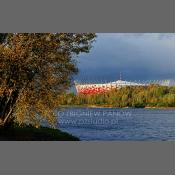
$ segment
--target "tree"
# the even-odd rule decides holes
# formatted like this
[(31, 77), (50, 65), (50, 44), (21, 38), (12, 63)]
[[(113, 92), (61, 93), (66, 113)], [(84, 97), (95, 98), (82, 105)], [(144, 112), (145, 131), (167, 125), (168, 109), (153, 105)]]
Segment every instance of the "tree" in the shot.
[(56, 119), (54, 111), (59, 105), (59, 96), (70, 87), (73, 74), (78, 72), (75, 59), (74, 58), (82, 52), (89, 52), (96, 35), (93, 33), (16, 33), (12, 34), (0, 34), (0, 107), (0, 126), (7, 126), (15, 120), (20, 124), (27, 123), (38, 127), (42, 121), (47, 121), (50, 125), (54, 126)]

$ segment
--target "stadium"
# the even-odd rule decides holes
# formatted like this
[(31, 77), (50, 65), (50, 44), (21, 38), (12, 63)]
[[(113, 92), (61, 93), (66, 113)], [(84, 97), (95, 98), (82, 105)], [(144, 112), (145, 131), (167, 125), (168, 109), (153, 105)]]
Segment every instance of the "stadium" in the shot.
[(169, 86), (167, 87), (175, 86), (175, 80), (165, 80), (143, 81), (142, 82), (140, 81), (132, 82), (134, 81), (125, 81), (121, 79), (116, 81), (105, 83), (82, 83), (75, 81), (75, 87), (78, 95), (79, 94), (89, 94), (104, 93), (116, 88), (119, 88), (129, 86), (148, 86), (152, 84), (156, 84), (162, 86)]

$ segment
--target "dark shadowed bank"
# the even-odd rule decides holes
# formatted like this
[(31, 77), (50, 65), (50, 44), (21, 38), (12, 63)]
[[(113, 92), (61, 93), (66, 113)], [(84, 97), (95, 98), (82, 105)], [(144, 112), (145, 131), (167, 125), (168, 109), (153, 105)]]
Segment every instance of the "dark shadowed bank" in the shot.
[(24, 127), (16, 127), (4, 128), (0, 128), (0, 140), (3, 141), (79, 141), (79, 138), (72, 136), (72, 135), (65, 132), (63, 132), (58, 129), (46, 128), (47, 127), (35, 128), (30, 126), (26, 126)]

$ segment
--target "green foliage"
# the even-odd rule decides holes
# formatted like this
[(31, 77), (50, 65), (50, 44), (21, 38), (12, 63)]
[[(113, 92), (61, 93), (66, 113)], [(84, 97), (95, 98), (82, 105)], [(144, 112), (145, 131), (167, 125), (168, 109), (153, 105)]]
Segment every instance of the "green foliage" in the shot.
[(142, 87), (135, 86), (137, 87), (125, 87), (118, 89), (116, 89), (106, 93), (96, 94), (91, 94), (85, 95), (81, 94), (77, 95), (70, 94), (64, 95), (64, 103), (62, 100), (61, 104), (64, 105), (93, 105), (119, 107), (134, 107), (138, 108), (149, 107), (175, 107), (175, 87), (168, 87), (156, 85), (152, 85), (148, 86)]

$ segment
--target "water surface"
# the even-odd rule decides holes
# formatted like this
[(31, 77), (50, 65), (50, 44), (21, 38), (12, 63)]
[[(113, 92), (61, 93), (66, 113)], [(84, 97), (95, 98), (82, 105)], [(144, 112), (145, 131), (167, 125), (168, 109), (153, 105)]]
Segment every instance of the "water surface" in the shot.
[(175, 140), (175, 110), (166, 109), (125, 109), (103, 108), (69, 108), (61, 112), (60, 110), (58, 119), (59, 123), (59, 128), (63, 131), (65, 131), (77, 136), (82, 140), (131, 140), (135, 141), (139, 140), (143, 141), (152, 140), (156, 141), (163, 140)]

